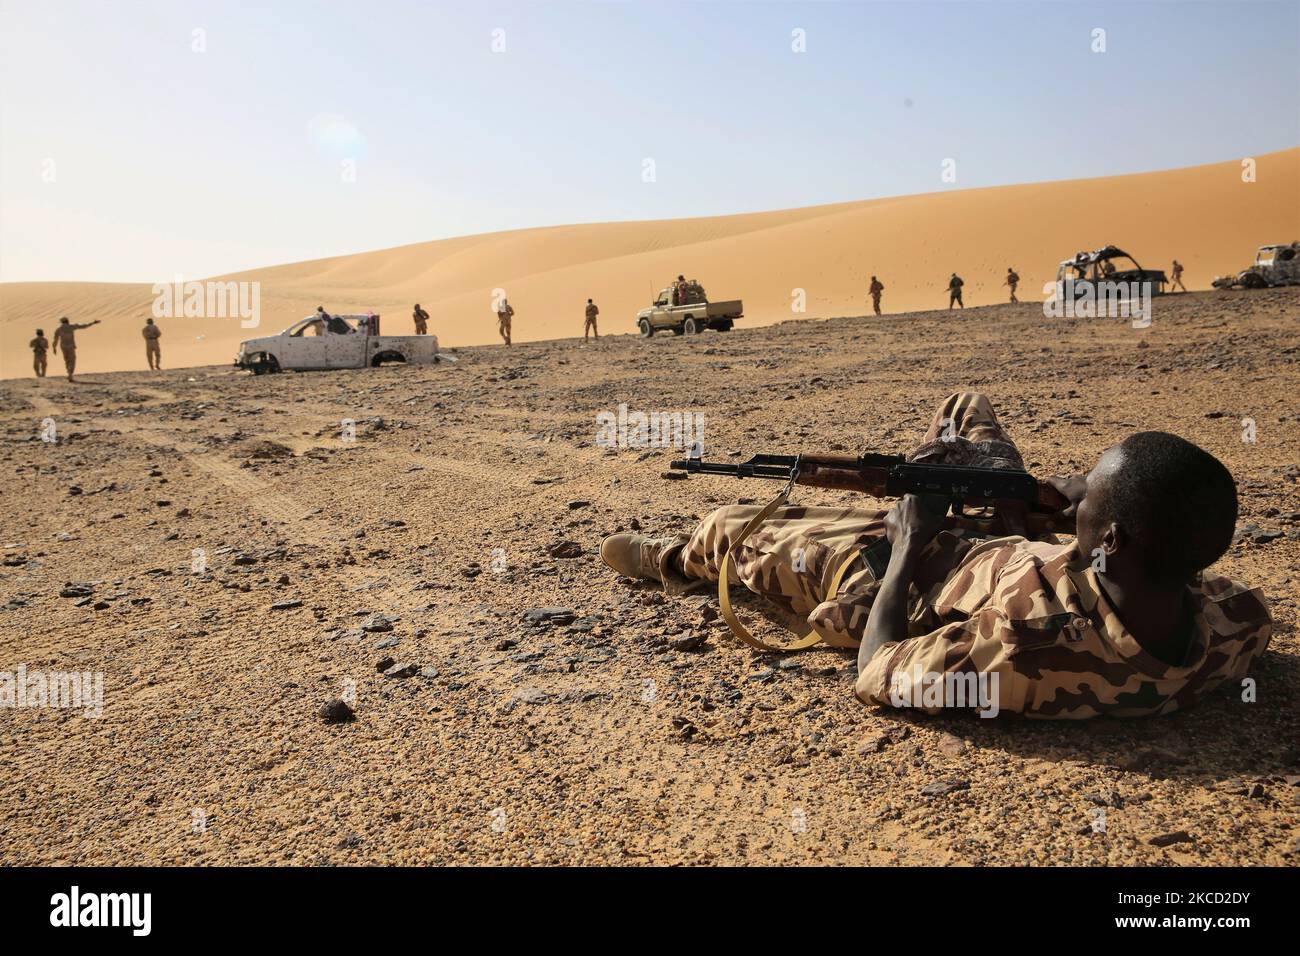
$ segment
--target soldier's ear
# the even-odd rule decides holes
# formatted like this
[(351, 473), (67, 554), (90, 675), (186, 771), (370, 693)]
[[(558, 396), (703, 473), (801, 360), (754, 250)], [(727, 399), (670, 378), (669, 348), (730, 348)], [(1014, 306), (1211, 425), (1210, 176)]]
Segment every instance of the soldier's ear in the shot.
[(1130, 540), (1121, 526), (1114, 522), (1109, 522), (1103, 530), (1099, 541), (1099, 545), (1107, 555), (1113, 555), (1121, 552)]

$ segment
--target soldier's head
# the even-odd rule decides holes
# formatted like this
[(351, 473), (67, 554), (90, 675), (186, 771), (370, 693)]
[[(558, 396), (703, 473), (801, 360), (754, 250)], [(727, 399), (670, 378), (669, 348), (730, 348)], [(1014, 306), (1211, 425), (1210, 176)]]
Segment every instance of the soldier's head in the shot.
[(681, 274), (676, 278), (680, 281), (685, 281), (684, 279), (684, 275)]
[(588, 298), (587, 303), (589, 304), (593, 304), (593, 302), (592, 298)]
[(152, 318), (150, 317), (151, 318), (146, 318), (146, 324), (149, 325), (153, 325), (154, 323)]
[(325, 310), (324, 310), (322, 305), (318, 305), (316, 312), (323, 314)]
[(60, 323), (63, 324), (69, 324), (69, 320), (70, 321), (68, 317), (65, 316), (60, 318)]
[(418, 309), (420, 308), (420, 304), (417, 302), (416, 304), (415, 302), (414, 308)]
[(1077, 508), (1077, 550), (1088, 561), (1104, 554), (1104, 574), (1166, 591), (1183, 587), (1198, 573), (1216, 561), (1232, 543), (1238, 509), (1235, 482), (1226, 467), (1214, 456), (1182, 438), (1165, 432), (1140, 432), (1105, 451), (1087, 478), (1086, 495)]
[(38, 337), (44, 336), (44, 332), (43, 329), (36, 329), (35, 335)]

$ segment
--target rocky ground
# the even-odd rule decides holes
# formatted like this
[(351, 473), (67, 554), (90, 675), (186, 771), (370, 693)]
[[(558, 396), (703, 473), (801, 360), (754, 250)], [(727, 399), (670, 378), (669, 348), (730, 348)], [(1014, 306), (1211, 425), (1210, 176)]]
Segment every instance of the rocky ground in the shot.
[[(1300, 289), (1158, 299), (1153, 326), (1139, 332), (1121, 320), (1045, 320), (1038, 305), (796, 323), (696, 337), (608, 338), (462, 350), (455, 365), (261, 377), (219, 368), (0, 382), (0, 466), (3, 470), (0, 670), (103, 672), (103, 716), (57, 708), (0, 710), (0, 863), (444, 864), (451, 863), (1294, 864), (1298, 857), (1300, 652), (1295, 635), (1300, 554)], [(777, 488), (716, 478), (664, 479), (671, 449), (606, 449), (597, 443), (597, 415), (617, 409), (702, 412), (709, 452), (906, 450), (950, 390), (987, 391), (1036, 474), (1085, 471), (1103, 449), (1134, 429), (1171, 429), (1219, 454), (1240, 480), (1242, 534), (1219, 567), (1267, 590), (1276, 622), (1272, 646), (1256, 666), (1257, 700), (1243, 703), (1236, 687), (1181, 715), (1147, 720), (1052, 723), (956, 716), (940, 719), (865, 708), (852, 698), (853, 659), (830, 649), (770, 660), (737, 643), (716, 618), (714, 597), (673, 599), (608, 572), (596, 557), (602, 535), (626, 528), (667, 533), (740, 496), (762, 500)], [(849, 494), (801, 490), (802, 502), (849, 502)]]

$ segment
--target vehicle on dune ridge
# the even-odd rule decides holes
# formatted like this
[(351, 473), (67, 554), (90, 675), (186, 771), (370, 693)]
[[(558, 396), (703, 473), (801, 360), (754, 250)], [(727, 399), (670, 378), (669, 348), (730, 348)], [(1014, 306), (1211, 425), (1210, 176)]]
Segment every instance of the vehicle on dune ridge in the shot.
[(309, 316), (293, 324), (278, 335), (242, 341), (234, 364), (259, 375), (289, 370), (296, 371), (377, 367), (383, 363), (432, 364), (452, 357), (440, 354), (436, 335), (407, 335), (387, 336), (379, 334), (379, 315), (333, 315), (347, 325), (348, 333), (332, 332), (318, 314)]
[(717, 331), (730, 331), (736, 319), (743, 317), (743, 304), (741, 300), (709, 301), (702, 286), (693, 281), (676, 291), (672, 286), (662, 289), (651, 306), (638, 312), (636, 318), (639, 332), (642, 337), (652, 337), (657, 331), (670, 330), (674, 335), (695, 334), (711, 328)]
[[(1144, 291), (1148, 295), (1162, 295), (1169, 278), (1162, 270), (1145, 269), (1129, 254), (1112, 244), (1091, 252), (1079, 251), (1074, 257), (1061, 261), (1058, 266), (1055, 295), (1058, 300), (1096, 295), (1106, 287), (1122, 294), (1134, 290)], [(1117, 269), (1113, 262), (1118, 259), (1126, 259), (1132, 264), (1131, 268)]]
[(1236, 287), (1254, 289), (1290, 285), (1300, 285), (1300, 241), (1287, 244), (1274, 244), (1261, 246), (1251, 267), (1229, 276), (1217, 276), (1211, 284), (1218, 289), (1230, 289)]

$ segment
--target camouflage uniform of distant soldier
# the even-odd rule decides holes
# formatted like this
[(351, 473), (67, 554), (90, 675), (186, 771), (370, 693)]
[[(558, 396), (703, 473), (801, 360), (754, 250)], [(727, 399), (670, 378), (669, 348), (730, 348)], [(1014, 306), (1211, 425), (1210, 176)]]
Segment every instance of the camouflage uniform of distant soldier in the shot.
[(33, 352), (34, 369), (36, 377), (45, 377), (47, 366), (47, 353), (50, 342), (45, 336), (43, 330), (37, 328), (36, 335), (29, 344)]
[(686, 295), (687, 283), (683, 275), (679, 275), (672, 286), (672, 305), (681, 305), (686, 304)]
[(1175, 258), (1172, 264), (1172, 270), (1170, 288), (1171, 293), (1176, 286), (1186, 293), (1187, 290), (1181, 279), (1184, 268)]
[(86, 324), (74, 324), (66, 317), (62, 317), (53, 337), (52, 345), (55, 355), (62, 351), (68, 380), (72, 382), (76, 364), (76, 354), (75, 331), (88, 328), (100, 323), (98, 319)]
[(1020, 278), (1013, 268), (1009, 267), (1007, 271), (1007, 275), (1004, 284), (1008, 286), (1010, 291), (1010, 303), (1016, 303), (1019, 301), (1016, 296), (1016, 291)]
[[(1192, 631), (1180, 666), (1162, 662), (1137, 643), (1107, 597), (1093, 564), (1072, 545), (1017, 536), (990, 538), (962, 529), (939, 530), (923, 549), (908, 591), (906, 639), (884, 644), (861, 666), (855, 694), (864, 702), (902, 706), (890, 696), (896, 681), (918, 674), (996, 674), (997, 708), (1040, 718), (1081, 718), (1099, 715), (1134, 716), (1172, 712), (1226, 680), (1240, 680), (1268, 643), (1272, 625), (1260, 591), (1203, 571), (1184, 590)], [(788, 613), (803, 619), (830, 645), (849, 649), (862, 640), (891, 555), (886, 511), (862, 508), (782, 506), (733, 552), (737, 537), (762, 506), (730, 504), (711, 513), (689, 534), (660, 540), (615, 534), (602, 545), (602, 558), (620, 573), (660, 580), (671, 595), (717, 581), (723, 556), (731, 551), (735, 579)], [(1021, 457), (983, 394), (961, 393), (950, 396), (939, 408), (922, 443), (908, 460), (999, 468), (1023, 468)], [(858, 555), (834, 593), (828, 591), (832, 576), (852, 554)], [(932, 714), (943, 707), (907, 702)]]
[(159, 340), (161, 336), (161, 331), (154, 323), (152, 318), (148, 318), (142, 330), (142, 334), (146, 344), (146, 359), (151, 370), (160, 370), (160, 361), (161, 361)]
[(880, 299), (885, 287), (873, 274), (869, 288), (869, 294), (871, 297), (875, 315), (881, 315)]
[(499, 324), (499, 333), (503, 340), (505, 345), (511, 346), (512, 319), (515, 312), (506, 299), (502, 299), (497, 312)]
[(427, 322), (429, 318), (427, 311), (423, 310), (419, 303), (415, 303), (413, 311), (413, 317), (415, 328), (415, 334), (419, 335), (423, 335), (427, 334)]
[(588, 339), (588, 333), (593, 334), (598, 340), (597, 319), (599, 312), (598, 307), (594, 304), (593, 300), (589, 298), (585, 308), (584, 341)]
[(953, 272), (948, 285), (948, 289), (950, 293), (950, 297), (949, 310), (953, 307), (954, 303), (964, 309), (964, 304), (962, 298), (962, 287), (965, 283)]

